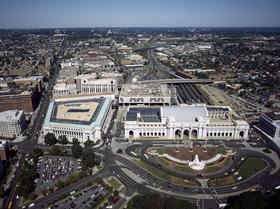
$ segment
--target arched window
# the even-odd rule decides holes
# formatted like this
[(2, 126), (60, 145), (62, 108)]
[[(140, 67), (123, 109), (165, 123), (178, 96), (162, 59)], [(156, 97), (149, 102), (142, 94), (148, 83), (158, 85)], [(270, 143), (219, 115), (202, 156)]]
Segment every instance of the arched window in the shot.
[(129, 131), (129, 137), (133, 137), (134, 135), (133, 131), (131, 131), (133, 130)]
[(191, 131), (192, 138), (197, 138), (198, 136), (198, 131), (196, 130), (192, 130), (192, 133)]
[(181, 137), (181, 131), (182, 130), (178, 129), (175, 131), (175, 139), (180, 139)]
[(184, 130), (183, 135), (183, 139), (188, 139), (189, 137), (189, 130)]

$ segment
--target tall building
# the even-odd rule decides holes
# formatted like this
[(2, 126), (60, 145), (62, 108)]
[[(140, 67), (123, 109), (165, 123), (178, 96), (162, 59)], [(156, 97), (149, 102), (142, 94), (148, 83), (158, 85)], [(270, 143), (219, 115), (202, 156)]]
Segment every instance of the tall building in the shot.
[(13, 88), (6, 89), (8, 90), (2, 89), (0, 92), (0, 111), (15, 110), (22, 110), (26, 112), (33, 112), (38, 106), (40, 102), (42, 91), (41, 80), (37, 81), (37, 80), (30, 85), (19, 83)]
[(1, 112), (0, 113), (0, 137), (9, 138), (15, 138), (19, 136), (25, 128), (26, 128), (27, 124), (25, 117), (24, 111), (10, 110), (9, 111)]
[(269, 113), (265, 113), (259, 117), (258, 127), (259, 128), (271, 139), (275, 142), (279, 144), (280, 144), (280, 112), (267, 112)]

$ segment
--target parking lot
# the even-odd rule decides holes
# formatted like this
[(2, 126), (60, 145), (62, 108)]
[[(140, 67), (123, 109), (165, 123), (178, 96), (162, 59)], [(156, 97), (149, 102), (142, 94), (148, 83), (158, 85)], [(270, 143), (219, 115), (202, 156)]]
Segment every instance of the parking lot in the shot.
[(80, 167), (79, 165), (80, 163), (75, 159), (71, 157), (51, 156), (46, 156), (40, 158), (37, 164), (37, 173), (38, 171), (40, 177), (37, 180), (36, 192), (41, 192), (47, 189), (52, 188), (54, 187), (56, 182), (59, 180), (65, 180), (71, 175), (77, 172)]
[(47, 208), (49, 209), (53, 209), (57, 208), (62, 209), (72, 209), (70, 208), (88, 209), (96, 207), (102, 199), (103, 197), (107, 195), (108, 191), (105, 190), (102, 186), (94, 185), (93, 186), (87, 187), (81, 190), (77, 191), (73, 191), (68, 194), (65, 198), (57, 202), (50, 207)]

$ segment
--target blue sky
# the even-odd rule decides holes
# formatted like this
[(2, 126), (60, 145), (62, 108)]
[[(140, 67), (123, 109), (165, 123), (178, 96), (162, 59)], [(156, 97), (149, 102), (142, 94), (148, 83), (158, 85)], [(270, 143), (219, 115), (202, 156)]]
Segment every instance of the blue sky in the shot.
[(273, 26), (280, 27), (280, 0), (0, 0), (0, 28), (33, 28), (56, 27), (117, 27), (121, 26), (126, 27), (140, 27), (145, 26), (150, 27), (154, 26), (161, 27), (169, 26), (178, 27), (229, 27), (264, 26), (268, 27)]

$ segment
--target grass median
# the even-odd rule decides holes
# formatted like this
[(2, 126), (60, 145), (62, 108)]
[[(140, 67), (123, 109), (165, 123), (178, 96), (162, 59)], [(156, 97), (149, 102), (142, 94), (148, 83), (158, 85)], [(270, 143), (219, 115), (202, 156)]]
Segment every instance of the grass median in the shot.
[[(251, 177), (257, 173), (262, 170), (267, 166), (267, 162), (264, 160), (260, 158), (254, 157), (247, 157), (241, 165), (236, 171), (237, 174), (236, 175), (232, 174), (225, 176), (224, 176), (217, 178), (210, 179), (208, 182), (208, 186), (213, 187), (230, 185), (240, 181), (243, 181)], [(238, 180), (239, 177), (242, 177), (242, 179)]]
[(133, 160), (132, 162), (138, 166), (144, 169), (150, 173), (154, 176), (171, 182), (177, 184), (183, 185), (196, 187), (200, 186), (199, 182), (193, 179), (187, 179), (171, 175), (163, 171), (148, 163), (144, 161), (140, 160)]

